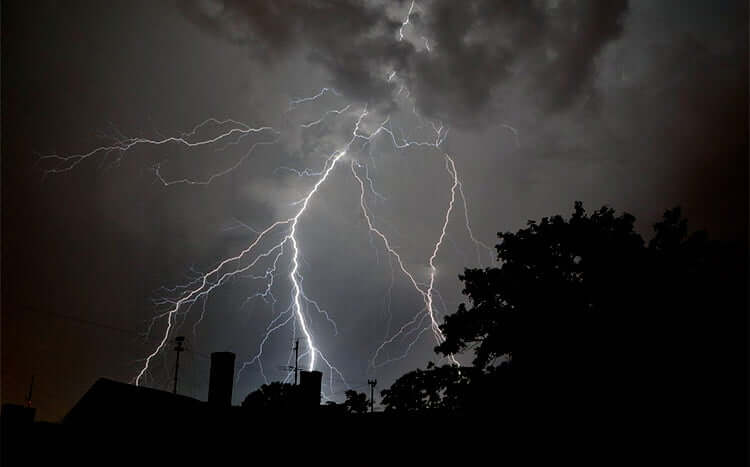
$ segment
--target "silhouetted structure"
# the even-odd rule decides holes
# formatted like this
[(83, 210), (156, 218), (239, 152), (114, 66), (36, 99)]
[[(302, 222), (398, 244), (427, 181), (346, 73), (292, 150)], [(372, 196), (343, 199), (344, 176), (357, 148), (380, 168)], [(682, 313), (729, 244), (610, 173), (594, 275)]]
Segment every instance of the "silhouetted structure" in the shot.
[(299, 339), (296, 339), (295, 342), (294, 353), (295, 351), (295, 364), (293, 368), (294, 370), (294, 383), (295, 387), (298, 383), (299, 367)]
[(227, 407), (231, 406), (233, 386), (234, 382), (234, 372), (235, 354), (230, 352), (215, 352), (211, 354), (211, 364), (209, 385), (208, 398), (208, 403), (212, 405)]
[(314, 408), (320, 405), (321, 393), (322, 372), (312, 370), (314, 371), (301, 371), (300, 374), (301, 398), (304, 409), (310, 408)]
[[(3, 440), (3, 465), (40, 464), (44, 462), (101, 465), (112, 453), (133, 452), (139, 463), (179, 465), (197, 463), (196, 450), (210, 456), (208, 465), (221, 463), (228, 446), (249, 446), (232, 452), (258, 463), (270, 454), (291, 455), (331, 448), (325, 464), (349, 464), (370, 439), (379, 440), (362, 461), (362, 465), (477, 463), (491, 456), (493, 464), (556, 464), (572, 457), (577, 465), (642, 464), (730, 465), (731, 447), (747, 441), (733, 423), (746, 407), (725, 396), (736, 386), (728, 375), (740, 358), (725, 326), (708, 317), (746, 311), (736, 294), (747, 275), (714, 253), (700, 236), (684, 241), (685, 229), (676, 214), (670, 214), (647, 249), (632, 230), (632, 219), (603, 210), (590, 219), (579, 213), (571, 224), (559, 218), (535, 224), (517, 234), (503, 234), (503, 251), (509, 256), (502, 267), (466, 271), (465, 280), (471, 305), (446, 318), (445, 340), (438, 350), (448, 354), (470, 348), (475, 350), (475, 367), (433, 366), (408, 372), (381, 393), (384, 412), (366, 414), (366, 395), (347, 390), (347, 404), (320, 403), (322, 372), (301, 371), (299, 386), (280, 382), (267, 383), (249, 394), (241, 407), (231, 406), (235, 356), (227, 352), (212, 353), (208, 402), (100, 378), (58, 425), (33, 423), (33, 413), (22, 406), (3, 407)], [(298, 463), (304, 459), (286, 457), (280, 463)], [(372, 403), (375, 380), (369, 380)]]
[[(319, 405), (322, 372), (317, 371), (301, 371), (299, 388), (306, 397), (304, 405), (291, 412), (282, 407), (278, 410), (255, 410), (237, 406), (225, 407), (163, 390), (142, 387), (100, 378), (65, 417), (62, 424), (34, 424), (27, 430), (16, 430), (14, 437), (3, 435), (3, 465), (40, 465), (45, 463), (101, 466), (115, 455), (121, 463), (127, 455), (136, 463), (179, 465), (215, 465), (227, 460), (227, 454), (246, 457), (250, 462), (259, 463), (269, 455), (279, 456), (281, 465), (300, 463), (303, 453), (319, 450), (321, 446), (329, 446), (335, 455), (324, 460), (327, 465), (350, 465), (355, 448), (359, 454), (364, 439), (380, 437), (385, 441), (359, 465), (384, 465), (396, 458), (403, 462), (434, 460), (441, 451), (414, 447), (428, 447), (434, 444), (436, 431), (465, 425), (480, 426), (479, 422), (446, 414), (424, 413), (403, 415), (396, 413), (348, 414), (343, 404)], [(451, 444), (468, 445), (482, 436), (463, 431), (451, 436)], [(486, 432), (507, 440), (513, 434), (505, 427)]]
[(372, 380), (368, 379), (367, 383), (370, 387), (370, 402), (369, 400), (370, 408), (370, 412), (373, 413), (374, 411), (374, 389), (377, 384), (377, 380), (375, 379)]
[(176, 395), (165, 391), (113, 381), (102, 377), (92, 386), (68, 413), (63, 420), (63, 424), (79, 427), (97, 426), (102, 428), (135, 425), (143, 423), (158, 414), (170, 423), (181, 424), (195, 418), (197, 412), (203, 410), (204, 403), (196, 399), (182, 395)]
[(27, 406), (15, 404), (3, 404), (0, 413), (0, 418), (2, 421), (2, 428), (3, 430), (11, 427), (31, 425), (34, 421), (36, 410), (35, 408)]
[(175, 340), (177, 345), (173, 348), (176, 353), (175, 368), (174, 372), (173, 389), (173, 394), (177, 394), (178, 379), (179, 371), (180, 353), (184, 351), (185, 349), (183, 345), (185, 338), (184, 336), (178, 336)]

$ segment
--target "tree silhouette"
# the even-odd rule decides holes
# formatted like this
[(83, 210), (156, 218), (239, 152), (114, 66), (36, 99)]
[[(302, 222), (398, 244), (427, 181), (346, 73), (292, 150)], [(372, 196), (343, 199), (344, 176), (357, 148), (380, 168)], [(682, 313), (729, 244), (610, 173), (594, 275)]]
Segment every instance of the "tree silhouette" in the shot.
[(528, 222), (528, 227), (515, 233), (499, 233), (500, 243), (496, 246), (500, 268), (468, 269), (459, 277), (464, 283), (464, 294), (469, 297), (471, 305), (461, 304), (455, 314), (447, 316), (441, 328), (447, 340), (435, 349), (445, 355), (459, 353), (471, 347), (475, 354), (474, 364), (483, 369), (492, 365), (502, 356), (512, 354), (514, 365), (529, 364), (540, 365), (550, 360), (580, 358), (577, 352), (597, 332), (605, 332), (603, 318), (621, 315), (632, 308), (632, 291), (638, 288), (639, 275), (638, 270), (644, 263), (644, 241), (633, 229), (634, 217), (628, 214), (615, 216), (614, 211), (605, 207), (588, 216), (578, 201), (572, 216), (568, 221), (559, 216)]
[(346, 399), (344, 404), (348, 413), (357, 413), (359, 414), (366, 413), (368, 409), (368, 403), (366, 394), (352, 390), (347, 390), (345, 393)]
[(243, 408), (251, 409), (261, 411), (275, 411), (292, 410), (300, 406), (300, 387), (287, 383), (273, 382), (269, 384), (264, 384), (256, 390), (248, 394), (242, 403)]
[(478, 368), (461, 368), (448, 364), (441, 366), (435, 366), (431, 361), (425, 370), (417, 369), (402, 376), (393, 383), (390, 388), (380, 391), (383, 398), (382, 402), (386, 411), (409, 412), (428, 410), (440, 410), (457, 412), (471, 409), (471, 402), (479, 400), (475, 397), (478, 389), (489, 385), (489, 374)]
[[(447, 316), (441, 328), (446, 339), (435, 350), (445, 356), (471, 350), (476, 368), (490, 370), (500, 361), (510, 359), (521, 399), (540, 406), (563, 405), (574, 411), (603, 412), (598, 407), (613, 407), (623, 413), (657, 407), (671, 417), (687, 417), (680, 412), (699, 391), (711, 384), (708, 380), (689, 378), (699, 363), (718, 380), (727, 378), (713, 369), (732, 360), (730, 347), (720, 335), (728, 316), (744, 313), (737, 291), (742, 291), (743, 264), (732, 257), (733, 250), (709, 240), (705, 232), (690, 233), (679, 208), (666, 211), (661, 222), (654, 225), (655, 235), (648, 245), (634, 229), (634, 217), (626, 213), (618, 216), (606, 206), (588, 215), (578, 201), (569, 220), (558, 215), (531, 222), (517, 233), (498, 233), (498, 267), (465, 270), (461, 277), (469, 304), (461, 304), (456, 313)], [(418, 370), (393, 389), (410, 397), (393, 405), (413, 410), (434, 405), (434, 382)]]

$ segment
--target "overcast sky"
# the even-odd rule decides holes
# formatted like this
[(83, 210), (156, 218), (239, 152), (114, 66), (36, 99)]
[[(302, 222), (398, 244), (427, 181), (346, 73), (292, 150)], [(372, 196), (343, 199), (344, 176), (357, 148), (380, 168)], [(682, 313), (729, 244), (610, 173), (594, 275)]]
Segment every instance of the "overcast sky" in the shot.
[[(360, 208), (360, 188), (350, 169), (353, 161), (370, 176), (365, 199), (375, 225), (385, 233), (421, 287), (429, 280), (429, 258), (441, 233), (453, 182), (444, 154), (453, 158), (469, 209), (457, 198), (436, 260), (436, 314), (452, 313), (462, 299), (457, 275), (465, 268), (491, 263), (485, 251), (479, 260), (464, 221), (467, 214), (477, 240), (494, 246), (497, 231), (516, 231), (529, 219), (571, 212), (575, 199), (591, 210), (606, 205), (632, 213), (644, 238), (665, 209), (681, 204), (692, 228), (705, 228), (713, 238), (747, 241), (747, 5), (741, 1), (465, 1), (416, 1), (407, 25), (401, 27), (412, 2), (356, 2), (199, 0), (174, 2), (128, 1), (2, 2), (2, 401), (22, 402), (32, 374), (36, 375), (34, 399), (40, 419), (59, 420), (99, 376), (131, 382), (164, 334), (166, 319), (156, 320), (146, 339), (150, 319), (165, 308), (157, 299), (176, 296), (161, 288), (183, 285), (249, 246), (258, 230), (293, 215), (319, 177), (300, 177), (282, 167), (320, 171), (328, 156), (345, 145), (366, 105), (361, 134), (373, 132), (389, 116), (394, 138), (434, 142), (436, 127), (445, 138), (439, 148), (425, 146), (397, 149), (385, 131), (366, 146), (360, 138), (311, 199), (296, 229), (304, 291), (336, 322), (336, 329), (312, 307), (305, 310), (316, 346), (356, 389), (365, 391), (367, 378), (377, 377), (381, 390), (403, 373), (437, 359), (431, 334), (426, 321), (384, 347), (373, 369), (371, 359), (380, 344), (421, 311), (423, 304), (377, 236), (370, 234)], [(182, 356), (181, 393), (206, 399), (209, 353), (233, 350), (241, 363), (256, 355), (268, 324), (291, 304), (289, 243), (272, 288), (277, 303), (250, 296), (265, 289), (265, 280), (240, 275), (176, 319), (191, 351)], [(157, 140), (187, 132), (210, 117), (271, 128), (232, 142), (191, 149), (179, 144), (137, 145), (125, 153), (95, 154), (68, 171), (44, 176), (44, 170), (68, 166), (39, 156), (80, 154), (131, 136)], [(293, 338), (291, 323), (268, 338), (261, 360), (267, 380), (283, 379)], [(144, 385), (169, 389), (174, 355), (171, 344), (153, 360)], [(235, 387), (235, 404), (265, 381), (257, 362), (245, 368)], [(211, 138), (234, 126), (209, 123), (191, 138)], [(339, 400), (346, 386), (337, 377), (327, 393)], [(203, 180), (236, 166), (207, 185), (160, 181)], [(291, 100), (315, 95), (325, 88), (333, 88), (318, 99), (289, 106)], [(263, 275), (270, 264), (261, 262), (249, 275)], [(193, 335), (193, 326), (204, 308), (206, 313)], [(320, 125), (301, 127), (324, 116)]]

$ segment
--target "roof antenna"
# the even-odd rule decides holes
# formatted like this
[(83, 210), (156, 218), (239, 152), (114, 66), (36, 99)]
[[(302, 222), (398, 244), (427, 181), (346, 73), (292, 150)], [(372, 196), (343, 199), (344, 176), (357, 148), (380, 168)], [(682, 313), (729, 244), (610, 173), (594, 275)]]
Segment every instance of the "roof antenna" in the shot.
[(183, 344), (185, 340), (185, 336), (179, 336), (175, 338), (176, 345), (174, 349), (176, 353), (176, 358), (174, 374), (173, 387), (173, 394), (177, 394), (177, 390), (179, 367), (179, 361), (180, 353), (185, 350)]
[(30, 408), (31, 408), (32, 404), (32, 397), (34, 382), (35, 376), (33, 373), (32, 376), (30, 384), (28, 393), (26, 399), (26, 406)]

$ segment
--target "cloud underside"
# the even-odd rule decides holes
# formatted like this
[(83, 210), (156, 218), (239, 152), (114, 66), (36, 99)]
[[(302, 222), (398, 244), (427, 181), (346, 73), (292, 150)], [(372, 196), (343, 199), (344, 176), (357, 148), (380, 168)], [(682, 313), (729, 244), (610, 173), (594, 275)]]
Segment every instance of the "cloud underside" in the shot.
[[(332, 86), (352, 99), (388, 107), (404, 85), (422, 114), (458, 125), (474, 123), (495, 111), (493, 94), (508, 84), (530, 96), (536, 105), (548, 111), (561, 111), (592, 90), (596, 59), (605, 45), (622, 34), (624, 17), (628, 9), (628, 0), (567, 2), (515, 0), (511, 1), (479, 0), (468, 1), (438, 0), (417, 2), (409, 18), (409, 24), (402, 28), (402, 23), (412, 2), (404, 1), (397, 4), (351, 0), (324, 1), (232, 0), (184, 0), (179, 4), (184, 15), (205, 31), (236, 44), (245, 45), (253, 58), (269, 64), (301, 55), (330, 72)], [(397, 72), (396, 79), (389, 81), (385, 78), (393, 71)]]

